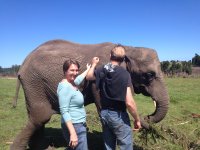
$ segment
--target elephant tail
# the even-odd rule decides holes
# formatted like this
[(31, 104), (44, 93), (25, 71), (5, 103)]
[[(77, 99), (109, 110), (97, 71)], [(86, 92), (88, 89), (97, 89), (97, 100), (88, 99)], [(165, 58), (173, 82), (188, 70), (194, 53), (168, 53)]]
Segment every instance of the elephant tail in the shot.
[(16, 87), (15, 96), (13, 99), (13, 103), (12, 104), (13, 108), (16, 108), (17, 104), (17, 101), (19, 93), (21, 83), (20, 82), (20, 78), (19, 80), (20, 76), (21, 75), (18, 75)]

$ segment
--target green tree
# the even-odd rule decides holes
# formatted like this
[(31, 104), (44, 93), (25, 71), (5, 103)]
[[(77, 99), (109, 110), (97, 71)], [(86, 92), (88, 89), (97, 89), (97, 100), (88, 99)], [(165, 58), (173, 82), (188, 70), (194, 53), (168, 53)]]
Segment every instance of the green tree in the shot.
[(172, 60), (171, 62), (171, 66), (170, 69), (169, 69), (171, 74), (174, 75), (176, 72), (176, 61)]
[(168, 74), (169, 73), (170, 63), (169, 61), (165, 61), (161, 62), (161, 70), (166, 74)]
[(194, 54), (196, 55), (192, 58), (192, 65), (195, 66), (200, 66), (200, 56), (198, 54)]
[(186, 61), (184, 65), (183, 63), (183, 72), (186, 72), (188, 75), (192, 74), (192, 62), (190, 61), (187, 62)]
[(3, 69), (0, 65), (0, 73), (4, 72), (3, 71)]
[(11, 73), (15, 74), (16, 75), (19, 70), (20, 66), (21, 65), (12, 65), (11, 69)]
[(176, 71), (175, 69), (175, 72), (178, 73), (182, 72), (182, 66), (181, 62), (177, 61), (175, 67)]

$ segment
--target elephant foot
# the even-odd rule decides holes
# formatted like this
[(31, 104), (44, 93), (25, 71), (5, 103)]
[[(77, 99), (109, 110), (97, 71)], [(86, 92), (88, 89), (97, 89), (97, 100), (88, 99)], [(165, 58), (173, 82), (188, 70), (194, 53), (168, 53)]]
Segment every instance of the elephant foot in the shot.
[(10, 146), (10, 150), (25, 150), (26, 148), (26, 146), (23, 146), (19, 144), (15, 143)]
[(49, 145), (49, 141), (44, 137), (44, 126), (36, 130), (34, 134), (32, 136), (30, 140), (28, 145), (30, 150), (42, 150), (47, 149)]
[(22, 137), (23, 133), (21, 131), (21, 133), (17, 135), (19, 136), (16, 136), (11, 146), (10, 145), (10, 150), (25, 150), (27, 147), (27, 137)]
[(46, 149), (52, 150), (48, 148), (50, 147), (48, 147), (49, 145), (48, 141), (47, 141), (44, 139), (40, 140), (39, 142), (37, 141), (38, 142), (34, 141), (29, 142), (28, 146), (29, 148), (29, 150), (45, 150), (43, 149), (47, 150)]

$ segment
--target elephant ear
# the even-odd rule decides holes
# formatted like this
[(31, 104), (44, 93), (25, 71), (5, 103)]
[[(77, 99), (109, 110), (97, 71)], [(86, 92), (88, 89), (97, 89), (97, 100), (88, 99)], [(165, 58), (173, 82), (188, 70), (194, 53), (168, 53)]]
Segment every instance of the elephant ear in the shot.
[(139, 69), (136, 62), (131, 58), (127, 56), (125, 56), (125, 58), (126, 68), (129, 73), (138, 72), (139, 70)]

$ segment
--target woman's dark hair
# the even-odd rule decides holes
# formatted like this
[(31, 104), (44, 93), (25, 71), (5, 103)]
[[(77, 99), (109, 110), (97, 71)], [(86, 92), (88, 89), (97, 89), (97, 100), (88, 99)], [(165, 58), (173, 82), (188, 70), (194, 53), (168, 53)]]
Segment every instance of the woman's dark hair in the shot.
[(80, 66), (78, 62), (78, 61), (70, 59), (68, 60), (66, 60), (63, 65), (63, 71), (64, 75), (65, 73), (69, 68), (71, 64), (77, 65), (77, 66), (79, 70)]

